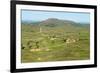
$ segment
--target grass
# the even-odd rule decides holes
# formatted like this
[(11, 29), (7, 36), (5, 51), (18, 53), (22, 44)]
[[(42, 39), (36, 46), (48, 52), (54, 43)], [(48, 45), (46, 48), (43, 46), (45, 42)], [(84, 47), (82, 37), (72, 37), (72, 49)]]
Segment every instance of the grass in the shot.
[[(39, 31), (39, 27), (37, 26), (28, 25), (22, 24), (22, 43), (24, 47), (25, 48), (21, 50), (21, 62), (24, 63), (35, 62), (39, 62), (56, 61), (60, 61), (77, 60), (85, 60), (90, 58), (90, 50), (89, 33), (89, 28), (81, 27), (73, 27), (73, 30), (72, 27), (54, 27), (56, 28), (44, 27), (43, 25), (42, 29), (43, 28), (42, 32)], [(69, 38), (76, 40), (75, 42), (67, 43), (62, 40), (65, 39), (67, 40)], [(30, 51), (31, 49), (50, 49), (48, 50), (32, 51)], [(53, 41), (50, 40), (50, 39), (53, 35), (57, 38)], [(36, 41), (38, 41), (38, 45), (39, 47), (37, 48), (36, 43)], [(29, 45), (28, 42), (31, 41), (31, 42)], [(28, 46), (31, 45), (31, 47)]]

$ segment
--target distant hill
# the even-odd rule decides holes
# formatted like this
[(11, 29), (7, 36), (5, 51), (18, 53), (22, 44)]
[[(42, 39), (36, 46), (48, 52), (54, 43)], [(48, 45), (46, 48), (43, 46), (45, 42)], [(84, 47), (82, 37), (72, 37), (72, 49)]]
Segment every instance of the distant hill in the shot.
[(41, 22), (35, 21), (22, 21), (21, 23), (25, 25), (30, 25), (39, 24)]
[(63, 26), (67, 26), (65, 25), (70, 26), (76, 24), (78, 24), (72, 21), (66, 20), (62, 20), (54, 18), (49, 18), (49, 19), (42, 21), (38, 24), (41, 26), (46, 26), (50, 27)]
[(26, 25), (28, 24), (38, 26), (53, 27), (60, 27), (58, 26), (63, 27), (89, 27), (91, 25), (83, 23), (78, 23), (73, 21), (67, 20), (63, 20), (55, 18), (49, 18), (43, 21), (36, 22), (32, 21), (28, 22), (30, 21), (23, 21), (22, 24), (26, 24)]

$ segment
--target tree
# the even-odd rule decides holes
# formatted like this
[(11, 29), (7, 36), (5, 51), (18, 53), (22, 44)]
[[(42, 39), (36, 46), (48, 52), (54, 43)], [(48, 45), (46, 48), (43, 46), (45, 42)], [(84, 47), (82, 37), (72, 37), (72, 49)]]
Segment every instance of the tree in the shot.
[(35, 44), (36, 44), (36, 48), (39, 48), (39, 41), (36, 41)]
[(63, 42), (66, 42), (66, 39), (63, 38)]
[(22, 45), (24, 44), (21, 44), (21, 48), (24, 49), (26, 48)]
[(30, 39), (30, 42), (29, 40), (27, 44), (30, 49), (32, 48), (32, 41)]

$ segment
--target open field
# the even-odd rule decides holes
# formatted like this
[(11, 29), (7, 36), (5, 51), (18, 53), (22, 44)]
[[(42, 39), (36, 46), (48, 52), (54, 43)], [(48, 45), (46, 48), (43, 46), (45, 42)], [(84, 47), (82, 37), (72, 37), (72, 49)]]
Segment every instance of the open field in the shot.
[(90, 31), (89, 24), (77, 24), (73, 22), (63, 21), (55, 19), (49, 19), (43, 22), (35, 23), (31, 24), (33, 23), (28, 24), (26, 23), (22, 23), (22, 29), (21, 34), (22, 32), (21, 39), (22, 37), (21, 52), (21, 61), (22, 63), (35, 62), (40, 62), (55, 61), (59, 61), (76, 60), (85, 60), (90, 58)]

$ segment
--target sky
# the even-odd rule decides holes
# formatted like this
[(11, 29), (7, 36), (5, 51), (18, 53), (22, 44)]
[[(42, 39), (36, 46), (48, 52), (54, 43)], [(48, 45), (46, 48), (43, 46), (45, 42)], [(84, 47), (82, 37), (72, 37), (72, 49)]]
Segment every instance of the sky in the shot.
[(22, 21), (34, 21), (32, 22), (37, 21), (41, 21), (45, 20), (49, 18), (55, 18), (65, 20), (70, 20), (75, 22), (84, 23), (90, 23), (90, 14), (89, 13), (75, 12), (66, 12), (56, 11), (58, 12), (52, 11), (36, 11), (32, 10), (34, 11), (30, 10), (22, 10), (21, 13), (21, 17)]

